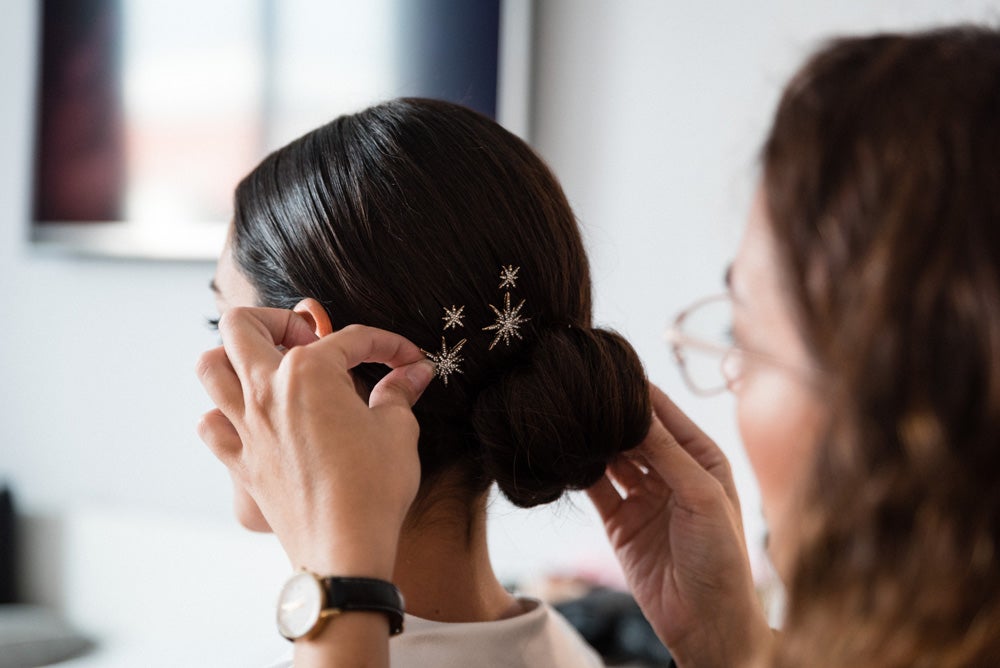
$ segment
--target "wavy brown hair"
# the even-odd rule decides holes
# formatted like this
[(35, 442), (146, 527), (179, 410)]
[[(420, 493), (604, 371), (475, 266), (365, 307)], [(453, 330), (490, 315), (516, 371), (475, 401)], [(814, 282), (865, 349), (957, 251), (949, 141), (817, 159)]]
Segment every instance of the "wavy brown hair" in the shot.
[(802, 336), (825, 375), (834, 419), (818, 452), (803, 508), (784, 637), (776, 662), (783, 666), (1000, 666), (1000, 32), (968, 26), (907, 35), (882, 35), (833, 41), (809, 60), (786, 88), (763, 152), (764, 189), (775, 241)]

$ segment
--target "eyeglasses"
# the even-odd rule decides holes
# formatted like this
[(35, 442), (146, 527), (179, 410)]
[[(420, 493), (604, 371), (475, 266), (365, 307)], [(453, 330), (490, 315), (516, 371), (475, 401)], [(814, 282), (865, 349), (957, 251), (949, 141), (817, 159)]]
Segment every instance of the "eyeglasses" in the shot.
[(713, 396), (734, 388), (735, 384), (745, 377), (750, 366), (762, 364), (785, 371), (800, 381), (812, 386), (822, 385), (822, 374), (817, 368), (794, 365), (767, 353), (747, 349), (736, 345), (733, 339), (732, 315), (733, 303), (730, 294), (721, 294), (701, 299), (679, 313), (666, 333), (666, 337), (685, 382), (691, 391), (702, 396)]
[(732, 299), (727, 293), (701, 299), (679, 313), (666, 333), (666, 337), (685, 382), (693, 393), (703, 396), (713, 396), (731, 388), (742, 375), (745, 351), (734, 345), (732, 334)]

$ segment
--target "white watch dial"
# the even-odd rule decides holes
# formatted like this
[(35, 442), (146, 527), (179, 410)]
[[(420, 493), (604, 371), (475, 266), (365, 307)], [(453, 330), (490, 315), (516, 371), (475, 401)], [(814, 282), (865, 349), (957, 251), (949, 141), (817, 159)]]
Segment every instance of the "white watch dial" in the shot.
[(277, 623), (279, 631), (285, 638), (294, 639), (307, 635), (315, 626), (320, 617), (324, 599), (324, 594), (322, 586), (318, 579), (310, 573), (302, 572), (294, 575), (286, 582), (279, 596), (277, 615)]

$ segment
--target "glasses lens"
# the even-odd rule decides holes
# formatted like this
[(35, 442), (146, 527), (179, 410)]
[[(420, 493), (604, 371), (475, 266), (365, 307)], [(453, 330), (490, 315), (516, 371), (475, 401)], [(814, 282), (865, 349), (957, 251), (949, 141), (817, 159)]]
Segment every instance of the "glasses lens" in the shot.
[(731, 301), (727, 298), (721, 297), (706, 301), (687, 312), (677, 324), (678, 332), (683, 336), (685, 343), (676, 348), (678, 360), (689, 383), (695, 391), (704, 394), (711, 394), (724, 390), (728, 384), (724, 366), (732, 351), (731, 312)]

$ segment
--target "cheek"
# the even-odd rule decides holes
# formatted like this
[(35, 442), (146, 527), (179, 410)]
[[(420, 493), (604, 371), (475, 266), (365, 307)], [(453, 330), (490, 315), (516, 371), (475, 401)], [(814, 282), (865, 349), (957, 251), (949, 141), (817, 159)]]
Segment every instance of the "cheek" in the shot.
[(737, 417), (742, 440), (760, 487), (764, 513), (771, 532), (772, 547), (778, 542), (784, 543), (791, 525), (791, 511), (802, 485), (807, 484), (812, 454), (818, 441), (824, 414), (818, 401), (798, 383), (777, 372), (759, 374), (758, 378), (746, 378), (737, 394)]
[(251, 531), (265, 533), (271, 533), (272, 529), (262, 514), (258, 506), (251, 496), (238, 484), (234, 483), (234, 495), (233, 504), (235, 516), (242, 526)]

